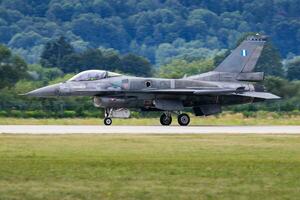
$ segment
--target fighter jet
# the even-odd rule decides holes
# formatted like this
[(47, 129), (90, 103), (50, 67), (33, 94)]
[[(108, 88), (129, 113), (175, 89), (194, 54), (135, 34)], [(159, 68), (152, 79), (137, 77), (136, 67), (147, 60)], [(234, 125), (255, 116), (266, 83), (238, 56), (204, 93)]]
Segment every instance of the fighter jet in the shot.
[(93, 97), (94, 106), (104, 108), (105, 114), (104, 125), (112, 125), (112, 118), (130, 118), (130, 113), (129, 109), (137, 109), (143, 111), (158, 111), (163, 112), (159, 120), (162, 125), (167, 126), (172, 123), (172, 114), (176, 114), (179, 125), (186, 126), (190, 123), (190, 119), (189, 115), (182, 112), (190, 107), (196, 116), (207, 116), (221, 113), (224, 106), (260, 102), (267, 100), (277, 99), (281, 98), (265, 91), (265, 87), (258, 83), (264, 80), (264, 72), (253, 72), (256, 64), (260, 56), (267, 38), (264, 36), (256, 35), (247, 37), (237, 48), (233, 50), (229, 56), (225, 58), (223, 62), (212, 71), (205, 73), (178, 79), (150, 78), (130, 76), (102, 70), (90, 70), (81, 72), (65, 82), (48, 86), (30, 92), (25, 95), (36, 97), (85, 96), (89, 96)]

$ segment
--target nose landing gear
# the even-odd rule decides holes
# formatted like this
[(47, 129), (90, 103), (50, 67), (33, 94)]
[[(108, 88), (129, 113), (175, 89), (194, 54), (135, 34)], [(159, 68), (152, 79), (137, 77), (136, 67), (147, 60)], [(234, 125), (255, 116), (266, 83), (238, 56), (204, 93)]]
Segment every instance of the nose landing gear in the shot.
[(104, 123), (106, 126), (110, 126), (112, 123), (112, 119), (110, 117), (112, 114), (113, 109), (109, 108), (106, 108), (105, 110), (105, 114)]
[(104, 119), (104, 123), (107, 127), (108, 126), (112, 124), (112, 119), (108, 117)]

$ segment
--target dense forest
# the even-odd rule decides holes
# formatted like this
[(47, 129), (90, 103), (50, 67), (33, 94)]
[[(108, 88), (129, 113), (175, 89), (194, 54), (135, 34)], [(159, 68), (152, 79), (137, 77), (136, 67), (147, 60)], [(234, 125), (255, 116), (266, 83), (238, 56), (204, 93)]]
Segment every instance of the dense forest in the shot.
[(256, 67), (256, 71), (263, 71), (267, 75), (264, 83), (268, 90), (282, 97), (282, 101), (252, 105), (237, 106), (225, 109), (236, 112), (243, 112), (246, 116), (259, 110), (285, 112), (300, 115), (300, 3), (296, 0), (224, 0), (220, 1), (202, 0), (197, 1), (187, 0), (131, 0), (125, 1), (111, 0), (0, 0), (0, 117), (101, 117), (99, 110), (95, 109), (90, 98), (42, 99), (33, 99), (18, 95), (46, 85), (67, 80), (78, 72), (90, 69), (101, 69), (139, 76), (153, 76), (171, 78), (180, 78), (186, 75), (191, 75), (209, 71), (219, 64), (247, 35), (258, 33), (268, 35), (269, 39)]
[(239, 37), (246, 32), (258, 32), (267, 34), (272, 38), (275, 45), (280, 51), (282, 58), (289, 58), (300, 54), (300, 5), (299, 0), (225, 0), (218, 1), (208, 0), (129, 0), (123, 1), (115, 0), (0, 0), (0, 43), (5, 44), (15, 52), (22, 56), (28, 63), (37, 63), (44, 44), (50, 40), (62, 36), (66, 37), (71, 43), (76, 51), (83, 51), (88, 48), (112, 48), (122, 53), (134, 53), (146, 57), (157, 66), (168, 63), (174, 58), (183, 58), (192, 60), (212, 56), (222, 49), (232, 48)]

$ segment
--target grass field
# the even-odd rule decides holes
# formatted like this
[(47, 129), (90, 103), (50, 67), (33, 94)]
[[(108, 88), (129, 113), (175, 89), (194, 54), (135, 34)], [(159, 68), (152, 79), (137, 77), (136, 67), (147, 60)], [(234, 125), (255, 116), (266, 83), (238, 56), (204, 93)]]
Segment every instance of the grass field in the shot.
[[(241, 114), (229, 114), (225, 113), (218, 116), (200, 117), (191, 117), (191, 125), (300, 125), (300, 115), (281, 115), (281, 116), (276, 113), (267, 113), (261, 114), (256, 117), (245, 117)], [(26, 119), (18, 118), (8, 118), (0, 117), (0, 125), (57, 125), (103, 125), (103, 118), (79, 118), (45, 119), (38, 119), (30, 118)], [(139, 118), (141, 119), (134, 118), (129, 119), (113, 119), (113, 125), (160, 125), (159, 118)], [(173, 125), (178, 125), (177, 120), (175, 116), (173, 116)]]
[(231, 199), (299, 199), (300, 193), (300, 136), (294, 135), (155, 135), (140, 135), (136, 136), (128, 135), (53, 135), (43, 136), (13, 135), (0, 135), (0, 199), (114, 199)]

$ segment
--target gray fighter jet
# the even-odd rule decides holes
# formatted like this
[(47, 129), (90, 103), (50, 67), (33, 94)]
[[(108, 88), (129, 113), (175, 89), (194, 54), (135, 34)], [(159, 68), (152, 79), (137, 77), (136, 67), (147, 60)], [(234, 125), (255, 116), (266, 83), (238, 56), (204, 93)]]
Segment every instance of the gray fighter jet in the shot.
[(102, 70), (90, 70), (82, 72), (76, 75), (68, 81), (34, 90), (25, 95), (39, 97), (68, 96), (91, 96), (96, 107), (104, 108), (105, 112), (104, 125), (112, 125), (112, 118), (130, 118), (130, 113), (129, 109), (138, 109), (144, 111), (161, 111), (160, 123), (167, 126), (172, 123), (172, 113), (177, 114), (178, 122), (181, 126), (187, 126), (190, 122), (190, 117), (186, 114), (181, 112), (186, 108), (191, 108), (196, 116), (208, 116), (222, 112), (222, 106), (239, 104), (260, 102), (272, 99), (278, 99), (281, 98), (265, 91), (264, 87), (258, 83), (264, 79), (264, 74), (261, 72), (253, 72), (266, 40), (265, 36), (255, 35), (257, 36), (250, 36), (246, 39), (218, 66), (212, 71), (201, 74), (178, 79), (148, 78), (129, 76)]

